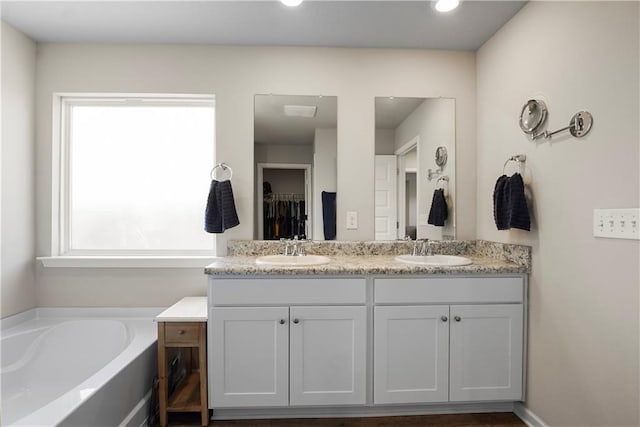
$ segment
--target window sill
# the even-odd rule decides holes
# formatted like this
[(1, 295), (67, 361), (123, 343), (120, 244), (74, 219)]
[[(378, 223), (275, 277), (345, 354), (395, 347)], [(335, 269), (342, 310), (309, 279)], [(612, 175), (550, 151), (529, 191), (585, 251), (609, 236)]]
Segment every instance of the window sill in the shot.
[(37, 257), (36, 259), (42, 263), (43, 267), (48, 268), (203, 268), (214, 261), (217, 258), (213, 256), (56, 256), (52, 257)]

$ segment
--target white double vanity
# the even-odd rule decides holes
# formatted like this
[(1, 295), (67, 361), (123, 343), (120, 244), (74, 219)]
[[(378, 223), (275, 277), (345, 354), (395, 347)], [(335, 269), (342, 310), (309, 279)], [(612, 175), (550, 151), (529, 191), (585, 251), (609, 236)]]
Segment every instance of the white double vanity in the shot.
[(263, 416), (315, 416), (325, 414), (374, 414), (427, 413), (431, 410), (497, 410), (523, 398), (525, 369), (527, 273), (530, 267), (530, 249), (525, 247), (477, 242), (443, 242), (439, 250), (468, 256), (474, 264), (458, 267), (439, 267), (405, 264), (394, 261), (394, 255), (407, 253), (402, 243), (353, 244), (357, 249), (344, 250), (344, 243), (327, 243), (316, 244), (315, 251), (331, 258), (331, 262), (322, 266), (292, 267), (256, 265), (254, 252), (241, 245), (229, 256), (209, 266), (208, 328), (209, 404), (216, 418)]

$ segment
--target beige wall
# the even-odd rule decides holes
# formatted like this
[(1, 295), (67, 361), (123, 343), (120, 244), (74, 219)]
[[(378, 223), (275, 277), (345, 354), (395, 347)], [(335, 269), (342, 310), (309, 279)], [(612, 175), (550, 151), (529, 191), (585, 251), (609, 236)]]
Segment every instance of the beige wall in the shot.
[[(592, 238), (592, 214), (594, 208), (639, 207), (639, 15), (637, 2), (530, 2), (479, 50), (477, 57), (478, 143), (477, 228), (480, 239), (527, 244), (533, 246), (533, 269), (530, 282), (530, 298), (527, 406), (551, 426), (638, 426), (638, 383), (639, 241)], [(533, 225), (531, 231), (497, 231), (493, 222), (492, 193), (496, 178), (502, 173), (503, 163), (510, 155), (526, 153), (531, 182)], [(532, 142), (518, 129), (517, 116), (526, 100), (533, 97), (545, 99), (549, 110), (548, 129), (553, 130), (566, 126), (574, 113), (584, 108), (594, 114), (594, 125), (590, 135), (578, 140), (564, 134), (547, 141)]]
[(1, 316), (5, 317), (31, 308), (36, 306), (35, 279), (35, 129), (35, 91), (36, 47), (35, 43), (13, 28), (3, 22), (1, 32), (1, 51), (2, 73), (1, 79), (2, 125), (1, 205), (2, 209), (1, 216), (2, 229), (1, 240)]
[(376, 155), (393, 155), (395, 152), (394, 140), (395, 136), (395, 129), (375, 129), (375, 151), (374, 149)]
[(313, 199), (312, 203), (310, 207), (312, 212), (312, 223), (311, 238), (314, 240), (324, 240), (324, 222), (322, 204), (322, 191), (337, 192), (337, 129), (333, 128), (316, 128), (314, 136), (314, 147), (312, 177)]
[[(456, 233), (456, 168), (456, 132), (455, 99), (426, 99), (395, 129), (395, 149), (399, 149), (418, 135), (419, 139), (417, 156), (418, 170), (417, 175), (418, 207), (417, 230), (417, 238), (425, 238), (439, 240), (456, 237), (462, 239)], [(449, 177), (449, 183), (443, 185), (446, 190), (449, 214), (444, 227), (436, 227), (427, 223), (434, 192), (438, 185), (437, 177), (428, 181), (428, 169), (435, 170), (439, 168), (435, 163), (435, 152), (438, 146), (446, 146), (448, 159), (446, 164), (443, 168), (443, 174)]]
[(255, 143), (254, 156), (256, 164), (259, 163), (306, 163), (311, 164), (313, 161), (313, 145), (289, 144), (279, 144)]
[[(227, 162), (234, 168), (233, 188), (241, 224), (218, 238), (219, 254), (224, 254), (227, 238), (251, 239), (253, 235), (254, 179), (253, 144), (253, 121), (254, 95), (259, 93), (332, 95), (338, 97), (338, 150), (337, 173), (338, 211), (338, 239), (374, 239), (374, 191), (373, 187), (374, 141), (374, 98), (383, 94), (405, 97), (456, 97), (456, 114), (460, 117), (475, 117), (475, 55), (471, 52), (408, 50), (303, 48), (270, 48), (158, 45), (79, 45), (43, 44), (38, 46), (37, 95), (37, 255), (49, 255), (51, 246), (51, 177), (52, 93), (57, 92), (162, 92), (215, 94), (217, 114), (217, 160)], [(168, 304), (188, 292), (207, 292), (204, 276), (185, 272), (184, 279), (167, 278), (164, 271), (147, 270), (150, 279), (142, 281), (133, 274), (97, 270), (95, 281), (87, 274), (38, 268), (38, 290), (42, 305), (149, 305)], [(475, 238), (475, 122), (466, 120), (457, 127), (458, 163), (461, 167), (459, 201), (461, 214), (459, 232), (461, 238)], [(345, 230), (345, 211), (359, 211), (359, 230)], [(135, 295), (153, 295), (152, 299), (132, 297)], [(118, 283), (112, 292), (102, 288), (112, 289), (110, 283)], [(203, 171), (203, 179), (208, 179), (208, 171)], [(160, 288), (166, 290), (165, 294), (157, 293)], [(131, 289), (129, 295), (121, 289)]]

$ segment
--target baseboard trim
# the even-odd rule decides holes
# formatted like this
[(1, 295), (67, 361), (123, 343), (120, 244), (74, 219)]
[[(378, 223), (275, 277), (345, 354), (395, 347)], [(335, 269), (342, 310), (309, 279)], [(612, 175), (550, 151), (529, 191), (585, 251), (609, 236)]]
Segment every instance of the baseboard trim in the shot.
[(513, 402), (472, 403), (450, 404), (416, 405), (388, 406), (329, 407), (279, 408), (245, 408), (237, 409), (233, 408), (219, 409), (214, 409), (211, 419), (216, 420), (251, 419), (291, 418), (332, 418), (365, 417), (413, 415), (448, 414), (491, 412), (513, 412)]
[(516, 402), (513, 406), (513, 410), (514, 414), (518, 416), (527, 426), (532, 427), (548, 427), (548, 425), (539, 417), (529, 409), (521, 402)]

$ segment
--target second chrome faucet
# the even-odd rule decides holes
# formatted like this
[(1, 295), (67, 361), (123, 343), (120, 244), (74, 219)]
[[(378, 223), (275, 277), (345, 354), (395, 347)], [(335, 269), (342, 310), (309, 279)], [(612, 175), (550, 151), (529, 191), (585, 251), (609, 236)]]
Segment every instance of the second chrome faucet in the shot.
[(415, 239), (413, 249), (412, 256), (431, 256), (432, 252), (431, 241), (428, 239)]
[(307, 241), (306, 239), (300, 239), (296, 234), (293, 239), (288, 239), (282, 238), (279, 240), (285, 244), (284, 251), (284, 256), (306, 256), (306, 251), (304, 245)]

